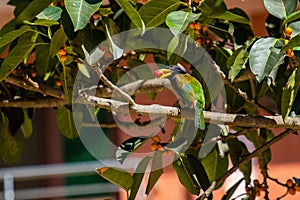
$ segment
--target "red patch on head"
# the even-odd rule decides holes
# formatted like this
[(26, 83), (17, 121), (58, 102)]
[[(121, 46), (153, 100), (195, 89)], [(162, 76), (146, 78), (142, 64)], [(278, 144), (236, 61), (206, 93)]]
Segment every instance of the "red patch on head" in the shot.
[(154, 77), (157, 78), (161, 77), (163, 74), (163, 72), (159, 70), (156, 70), (154, 73)]

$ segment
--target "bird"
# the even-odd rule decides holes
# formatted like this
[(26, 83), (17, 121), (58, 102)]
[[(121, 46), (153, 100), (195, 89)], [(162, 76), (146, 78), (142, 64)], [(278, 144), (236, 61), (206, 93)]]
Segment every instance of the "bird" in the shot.
[(204, 114), (205, 100), (204, 91), (202, 86), (200, 82), (194, 77), (189, 74), (183, 67), (176, 65), (170, 65), (165, 68), (156, 70), (154, 72), (154, 78), (165, 78), (169, 79), (171, 83), (174, 90), (177, 91), (179, 96), (187, 106), (195, 110), (195, 128), (199, 128), (200, 130), (204, 130), (205, 128)]

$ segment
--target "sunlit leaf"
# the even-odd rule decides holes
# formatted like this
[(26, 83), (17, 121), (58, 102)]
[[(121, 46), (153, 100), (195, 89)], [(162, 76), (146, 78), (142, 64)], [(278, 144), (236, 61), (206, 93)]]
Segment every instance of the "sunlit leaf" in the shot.
[[(272, 37), (268, 37), (266, 38), (262, 38), (256, 41), (252, 47), (250, 51), (250, 55), (249, 59), (250, 63), (250, 68), (251, 70), (256, 76), (257, 81), (261, 82), (265, 77), (271, 78), (273, 81), (275, 80), (278, 68), (284, 61), (284, 55), (280, 50), (280, 46), (282, 47), (284, 45), (284, 41), (280, 39), (277, 39)], [(275, 51), (278, 50), (279, 48), (279, 51)]]
[(86, 49), (84, 45), (82, 45), (82, 49), (84, 53), (85, 57), (85, 61), (90, 65), (92, 65), (96, 63), (96, 62), (102, 58), (105, 52), (99, 48), (95, 48), (94, 50), (89, 53)]
[(173, 162), (173, 167), (181, 183), (191, 194), (198, 195), (200, 191), (200, 184), (196, 178), (196, 174), (194, 174), (194, 169), (191, 168), (195, 167), (197, 166), (191, 166), (187, 158), (187, 156), (181, 155), (177, 160)]
[(95, 4), (90, 4), (84, 0), (64, 0), (66, 9), (70, 16), (73, 24), (74, 26), (74, 31), (80, 30), (84, 28), (88, 23), (90, 18), (97, 10), (100, 6), (102, 2), (99, 2)]
[(297, 11), (292, 13), (286, 17), (282, 23), (282, 27), (283, 26), (289, 23), (297, 20), (300, 19), (300, 10)]
[(146, 27), (155, 27), (160, 25), (165, 22), (165, 20), (167, 16), (170, 12), (175, 11), (182, 3), (181, 1), (177, 0), (170, 0), (166, 1), (156, 0), (151, 0), (141, 7), (138, 12), (139, 12), (144, 22)]
[(280, 19), (284, 19), (285, 18), (296, 10), (298, 4), (298, 0), (264, 0), (264, 4), (269, 13), (276, 17)]
[(158, 151), (156, 151), (153, 157), (152, 165), (151, 167), (151, 171), (150, 173), (148, 182), (146, 190), (146, 194), (149, 194), (151, 190), (152, 190), (154, 186), (157, 182), (162, 174), (163, 174), (162, 157), (162, 152)]
[(27, 21), (29, 20), (24, 20), (23, 23), (26, 24), (36, 26), (44, 26), (49, 27), (54, 25), (58, 25), (60, 23), (58, 22), (46, 19), (38, 19), (33, 22)]
[(169, 27), (171, 31), (175, 36), (178, 35), (184, 31), (187, 27), (189, 23), (196, 20), (200, 17), (201, 13), (197, 14), (190, 12), (186, 12), (181, 10), (179, 11), (175, 11), (168, 14), (166, 19), (166, 23), (168, 27)]
[(293, 22), (288, 25), (288, 27), (292, 28), (293, 31), (292, 32), (291, 38), (292, 38), (299, 34), (300, 32), (300, 21), (295, 21), (297, 22)]
[(151, 159), (151, 157), (149, 156), (147, 156), (139, 163), (135, 171), (135, 172), (132, 177), (133, 178), (133, 182), (132, 186), (130, 190), (130, 195), (128, 199), (129, 200), (134, 200), (138, 191), (140, 187), (144, 176), (144, 172), (145, 172), (148, 165)]
[[(61, 106), (63, 107), (59, 107), (56, 112), (56, 117), (59, 129), (62, 134), (66, 137), (70, 139), (76, 138), (78, 135), (78, 133), (75, 125), (74, 122), (73, 116), (71, 112), (68, 108)], [(76, 116), (79, 117), (81, 116)]]
[(22, 10), (22, 12), (18, 15), (17, 19), (17, 23), (21, 24), (24, 20), (28, 20), (29, 21), (33, 19), (41, 12), (50, 5), (53, 1), (54, 0), (42, 0), (44, 1), (37, 0), (33, 0), (26, 8)]
[(126, 191), (127, 191), (131, 188), (133, 183), (133, 179), (130, 173), (121, 169), (114, 168), (110, 167), (101, 167), (103, 168), (99, 168), (96, 170), (99, 175), (107, 180), (112, 183), (122, 188)]
[(118, 148), (116, 152), (116, 159), (121, 163), (123, 163), (125, 159), (129, 156), (140, 147), (147, 141), (147, 137), (132, 137), (123, 142)]
[(36, 16), (39, 19), (46, 19), (54, 21), (58, 21), (59, 20), (61, 16), (62, 10), (60, 7), (52, 6), (49, 7), (45, 9), (40, 13)]
[(77, 65), (79, 70), (86, 78), (90, 78), (90, 76), (87, 66), (81, 63), (78, 63)]
[(300, 84), (300, 73), (298, 68), (296, 68), (290, 76), (286, 85), (283, 89), (281, 100), (281, 113), (284, 120), (284, 122), (287, 118), (291, 110), (297, 94)]
[(106, 31), (109, 41), (110, 49), (113, 55), (113, 57), (115, 60), (119, 58), (123, 55), (123, 49), (120, 48), (113, 40), (111, 36), (108, 28), (106, 24), (105, 26), (106, 27)]

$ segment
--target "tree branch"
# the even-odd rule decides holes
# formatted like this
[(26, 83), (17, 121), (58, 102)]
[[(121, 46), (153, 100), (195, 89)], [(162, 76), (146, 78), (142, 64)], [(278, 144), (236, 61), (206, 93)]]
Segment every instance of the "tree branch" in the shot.
[(230, 169), (221, 177), (217, 180), (216, 181), (216, 186), (217, 186), (221, 184), (233, 173), (243, 165), (251, 160), (252, 158), (257, 156), (274, 144), (280, 141), (287, 136), (295, 132), (295, 131), (289, 129), (285, 131), (276, 136), (268, 142), (263, 145), (255, 150), (251, 153), (246, 156), (236, 165)]
[(11, 107), (28, 108), (39, 108), (56, 107), (63, 106), (68, 104), (68, 101), (65, 99), (60, 99), (51, 97), (48, 97), (39, 99), (31, 100), (24, 100), (8, 101), (4, 101), (0, 102), (0, 107)]
[[(270, 128), (283, 128), (296, 130), (300, 130), (300, 118), (294, 117), (288, 117), (284, 123), (282, 116), (252, 116), (240, 114), (232, 114), (220, 113), (216, 112), (204, 111), (204, 118), (207, 123), (218, 124), (232, 125), (237, 127)], [(183, 115), (177, 107), (165, 106), (155, 104), (149, 105), (145, 105), (135, 104), (130, 107), (128, 103), (110, 99), (105, 99), (87, 95), (85, 97), (88, 101), (81, 100), (77, 102), (86, 103), (95, 102), (98, 107), (106, 109), (117, 112), (122, 112), (135, 114), (142, 115), (150, 115), (164, 116), (178, 118), (184, 118), (194, 120), (194, 114), (192, 109), (185, 108), (188, 110)]]
[(9, 75), (9, 76), (5, 78), (5, 81), (11, 84), (24, 88), (24, 89), (32, 91), (41, 93), (44, 96), (50, 96), (55, 97), (60, 99), (64, 99), (66, 98), (62, 90), (54, 89), (51, 87), (47, 86), (40, 83), (35, 82), (27, 76), (26, 76), (24, 80), (12, 75)]

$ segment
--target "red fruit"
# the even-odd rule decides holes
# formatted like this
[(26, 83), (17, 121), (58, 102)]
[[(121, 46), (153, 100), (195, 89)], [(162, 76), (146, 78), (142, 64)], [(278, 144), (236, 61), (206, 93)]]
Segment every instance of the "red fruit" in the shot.
[(33, 78), (37, 76), (39, 74), (35, 71), (34, 70), (31, 74), (31, 75)]
[(55, 82), (58, 87), (61, 87), (62, 86), (62, 82), (60, 80), (56, 80), (56, 82)]
[(195, 25), (192, 21), (190, 24), (189, 22), (189, 28), (193, 30), (194, 28), (195, 30)]
[(157, 135), (156, 135), (152, 137), (153, 141), (157, 142), (158, 143), (162, 142), (161, 141), (160, 137)]

